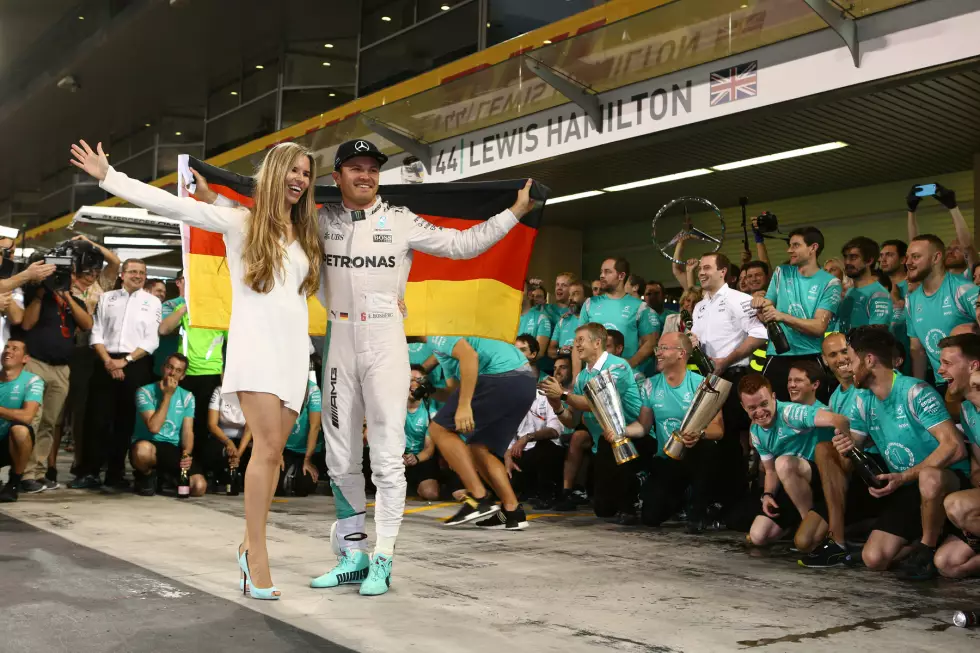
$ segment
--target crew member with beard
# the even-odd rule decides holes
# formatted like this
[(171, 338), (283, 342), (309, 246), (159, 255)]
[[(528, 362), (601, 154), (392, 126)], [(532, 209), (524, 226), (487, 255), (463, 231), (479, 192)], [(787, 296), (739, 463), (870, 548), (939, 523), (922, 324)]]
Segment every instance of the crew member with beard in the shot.
[[(939, 354), (939, 341), (948, 336), (956, 325), (973, 322), (978, 288), (970, 281), (946, 271), (943, 261), (944, 245), (942, 240), (931, 234), (923, 234), (912, 239), (908, 248), (907, 262), (909, 282), (920, 282), (920, 286), (908, 295), (906, 302), (906, 322), (910, 345), (913, 377), (930, 380), (941, 394), (945, 392), (945, 383), (938, 373), (940, 365)], [(930, 363), (934, 371), (933, 379), (926, 379), (926, 364)]]
[[(867, 425), (868, 435), (882, 454), (889, 471), (877, 477), (884, 485), (881, 489), (869, 488), (869, 493), (880, 501), (879, 514), (861, 554), (865, 565), (872, 570), (883, 571), (904, 558), (898, 574), (906, 580), (923, 580), (935, 577), (936, 569), (933, 559), (946, 517), (942, 503), (947, 495), (969, 485), (969, 468), (962, 436), (953, 424), (941, 398), (933, 388), (918, 379), (894, 374), (895, 340), (887, 330), (869, 326), (856, 328), (848, 336), (848, 350), (856, 387), (869, 390), (859, 404), (860, 416)], [(868, 439), (849, 433), (835, 435), (833, 442), (843, 457), (854, 447), (863, 447)]]
[(840, 331), (845, 334), (853, 327), (875, 324), (889, 325), (892, 315), (892, 308), (889, 292), (881, 283), (872, 271), (879, 255), (878, 243), (862, 235), (849, 240), (841, 249), (844, 262), (844, 273), (854, 282), (852, 288), (841, 301), (839, 313)]

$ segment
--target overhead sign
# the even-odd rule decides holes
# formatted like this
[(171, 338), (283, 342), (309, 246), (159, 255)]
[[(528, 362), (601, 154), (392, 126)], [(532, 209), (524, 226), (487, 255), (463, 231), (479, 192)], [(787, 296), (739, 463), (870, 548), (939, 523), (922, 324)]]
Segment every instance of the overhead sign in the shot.
[(833, 31), (829, 29), (614, 90), (602, 94), (602, 130), (597, 129), (578, 106), (571, 103), (433, 144), (427, 182), (444, 182), (484, 174), (564, 154), (881, 79), (980, 55), (980, 8), (970, 0), (932, 0), (873, 15), (859, 22), (862, 54), (861, 67), (855, 67), (850, 53)]

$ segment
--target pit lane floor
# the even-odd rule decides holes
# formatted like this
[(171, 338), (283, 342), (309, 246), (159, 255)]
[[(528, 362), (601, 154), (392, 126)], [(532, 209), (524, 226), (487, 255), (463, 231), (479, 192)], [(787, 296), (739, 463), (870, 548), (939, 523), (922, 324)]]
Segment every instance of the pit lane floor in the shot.
[(243, 531), (243, 498), (214, 495), (192, 500), (60, 489), (0, 505), (0, 651), (293, 651), (561, 651), (565, 652), (784, 651), (980, 651), (980, 632), (951, 626), (953, 610), (980, 608), (980, 581), (936, 581), (913, 586), (863, 569), (805, 570), (785, 546), (764, 556), (747, 554), (740, 533), (725, 532), (692, 538), (679, 527), (656, 530), (608, 525), (587, 514), (531, 514), (531, 527), (523, 532), (481, 532), (474, 528), (448, 529), (440, 523), (455, 510), (455, 504), (409, 501), (396, 554), (392, 589), (385, 597), (360, 597), (355, 585), (329, 590), (310, 590), (308, 581), (335, 563), (327, 542), (333, 500), (327, 496), (275, 500), (270, 517), (269, 536), (274, 578), (284, 597), (276, 603), (244, 599), (238, 590), (235, 551)]

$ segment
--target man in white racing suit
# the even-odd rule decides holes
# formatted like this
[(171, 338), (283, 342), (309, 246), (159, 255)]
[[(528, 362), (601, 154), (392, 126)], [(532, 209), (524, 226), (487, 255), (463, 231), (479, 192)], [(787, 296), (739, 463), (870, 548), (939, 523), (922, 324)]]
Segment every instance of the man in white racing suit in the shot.
[[(390, 587), (391, 561), (404, 510), (406, 489), (404, 468), (406, 397), (411, 378), (408, 351), (399, 301), (403, 295), (414, 250), (457, 260), (477, 257), (503, 238), (531, 208), (530, 179), (518, 195), (514, 206), (465, 231), (437, 227), (403, 207), (392, 207), (377, 196), (380, 167), (388, 158), (367, 140), (355, 140), (342, 144), (338, 150), (333, 177), (341, 191), (343, 203), (323, 205), (318, 216), (326, 264), (322, 266), (321, 298), (327, 307), (330, 329), (323, 374), (323, 386), (326, 456), (338, 517), (331, 529), (331, 543), (340, 560), (336, 568), (312, 581), (313, 588), (361, 583), (360, 594), (381, 595)], [(365, 483), (362, 471), (363, 441), (362, 431), (365, 415), (373, 482), (377, 488), (375, 515), (377, 539), (374, 555), (369, 559), (365, 550)]]

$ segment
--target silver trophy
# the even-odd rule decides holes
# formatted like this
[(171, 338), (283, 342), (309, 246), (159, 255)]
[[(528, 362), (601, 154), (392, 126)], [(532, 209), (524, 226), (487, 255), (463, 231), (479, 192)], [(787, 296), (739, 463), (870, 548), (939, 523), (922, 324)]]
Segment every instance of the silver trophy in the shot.
[(699, 386), (678, 430), (673, 432), (664, 447), (663, 452), (669, 457), (675, 460), (681, 460), (685, 456), (686, 448), (680, 434), (701, 434), (720, 411), (727, 398), (731, 388), (731, 383), (717, 375), (711, 374), (706, 377)]
[(611, 444), (616, 464), (622, 464), (635, 459), (639, 456), (636, 447), (626, 435), (626, 424), (623, 412), (621, 398), (609, 370), (603, 370), (585, 385), (585, 395), (590, 406), (592, 412), (604, 431), (612, 431), (618, 438)]

